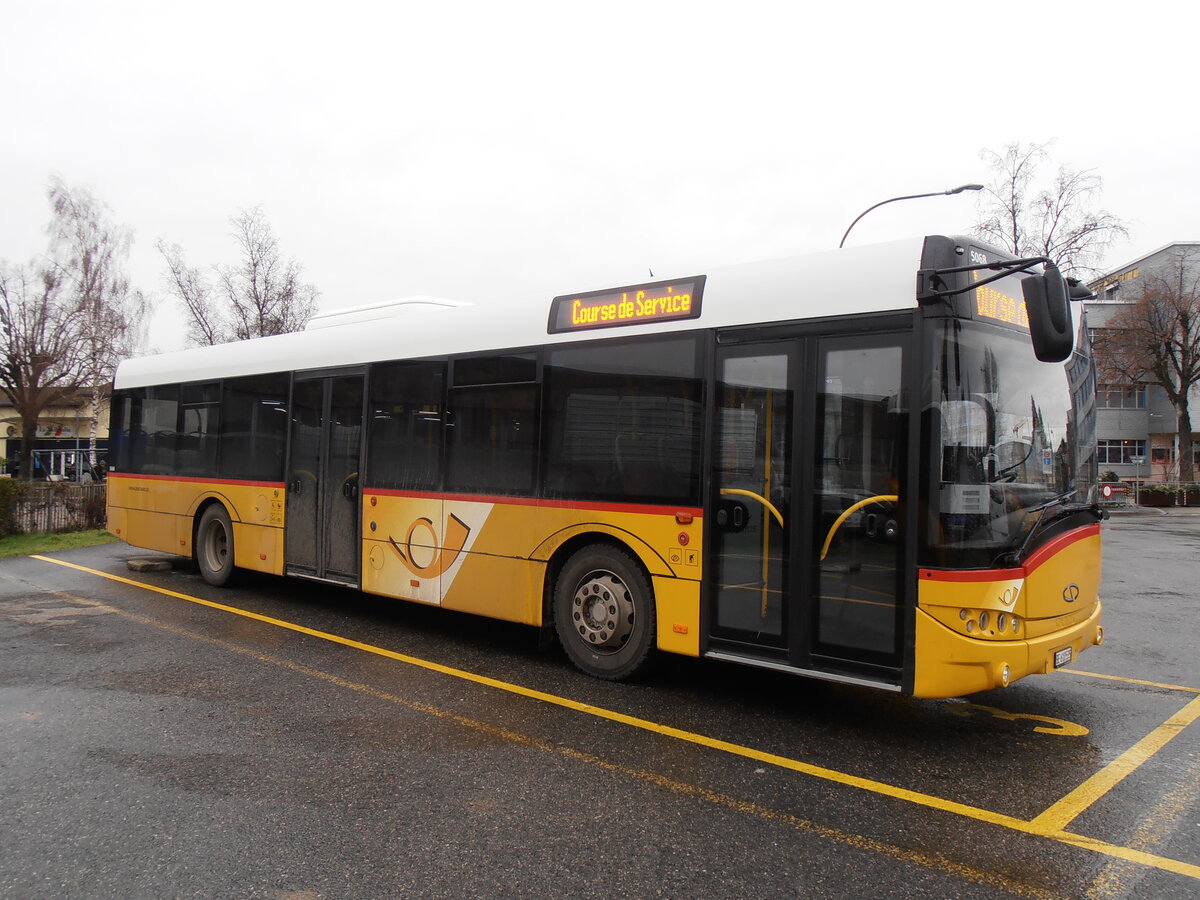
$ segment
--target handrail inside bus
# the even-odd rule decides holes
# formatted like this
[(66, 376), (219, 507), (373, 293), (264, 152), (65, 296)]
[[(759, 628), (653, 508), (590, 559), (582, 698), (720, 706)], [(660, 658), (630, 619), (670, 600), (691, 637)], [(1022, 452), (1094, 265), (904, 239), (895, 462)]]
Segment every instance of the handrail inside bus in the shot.
[(724, 488), (720, 490), (720, 495), (736, 495), (748, 497), (756, 500), (768, 509), (782, 528), (784, 525), (784, 521), (782, 516), (778, 509), (768, 500), (764, 497), (756, 493), (742, 489)]
[(839, 516), (830, 529), (823, 544), (820, 555), (820, 560), (824, 560), (836, 532), (849, 516), (866, 505), (882, 502), (898, 502), (898, 495), (877, 495), (857, 502), (848, 508)]

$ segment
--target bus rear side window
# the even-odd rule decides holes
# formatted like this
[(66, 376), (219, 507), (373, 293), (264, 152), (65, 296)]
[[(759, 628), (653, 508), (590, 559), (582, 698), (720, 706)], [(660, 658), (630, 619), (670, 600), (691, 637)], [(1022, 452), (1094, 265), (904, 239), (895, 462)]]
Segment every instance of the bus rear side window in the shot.
[(220, 424), (221, 444), (221, 476), (228, 478), (283, 482), (286, 440), (288, 428), (288, 396), (289, 376), (284, 373), (227, 380), (223, 385), (224, 419)]
[(141, 413), (139, 433), (134, 436), (135, 447), (142, 450), (140, 461), (135, 451), (135, 470), (143, 474), (156, 474), (169, 475), (175, 473), (176, 430), (178, 425), (179, 403), (179, 387), (175, 385), (147, 388), (141, 407)]
[(202, 476), (216, 476), (217, 468), (220, 410), (220, 386), (215, 383), (183, 386), (181, 396), (181, 422), (178, 438), (177, 455), (177, 467), (180, 474)]

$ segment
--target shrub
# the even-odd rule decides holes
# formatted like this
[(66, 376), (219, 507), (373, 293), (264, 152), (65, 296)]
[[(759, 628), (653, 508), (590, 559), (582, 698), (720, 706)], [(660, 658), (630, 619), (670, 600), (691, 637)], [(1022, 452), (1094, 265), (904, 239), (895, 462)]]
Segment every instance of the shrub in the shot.
[(15, 523), (16, 506), (18, 502), (25, 494), (27, 487), (24, 482), (11, 478), (0, 478), (0, 538), (16, 533), (17, 529)]

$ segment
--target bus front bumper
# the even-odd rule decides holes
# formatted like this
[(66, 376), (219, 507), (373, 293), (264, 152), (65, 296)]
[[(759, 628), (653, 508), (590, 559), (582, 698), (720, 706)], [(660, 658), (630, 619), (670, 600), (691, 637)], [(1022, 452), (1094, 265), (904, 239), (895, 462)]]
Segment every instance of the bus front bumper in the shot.
[(1007, 686), (1029, 674), (1048, 673), (1072, 663), (1086, 648), (1103, 643), (1102, 604), (1097, 600), (1094, 610), (1086, 620), (1070, 627), (1028, 640), (978, 640), (954, 632), (918, 608), (916, 614), (914, 696), (926, 698), (956, 697)]

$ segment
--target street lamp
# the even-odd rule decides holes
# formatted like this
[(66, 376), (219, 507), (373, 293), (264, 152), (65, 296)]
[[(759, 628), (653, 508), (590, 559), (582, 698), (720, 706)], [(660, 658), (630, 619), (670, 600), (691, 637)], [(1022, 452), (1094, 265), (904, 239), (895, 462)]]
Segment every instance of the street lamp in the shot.
[(985, 185), (975, 184), (966, 184), (948, 190), (895, 197), (875, 204), (862, 212), (851, 223), (844, 234), (839, 244), (839, 248), (843, 247), (846, 238), (854, 226), (860, 220), (867, 214), (878, 207), (897, 201), (956, 194), (966, 191), (978, 191), (983, 189)]

